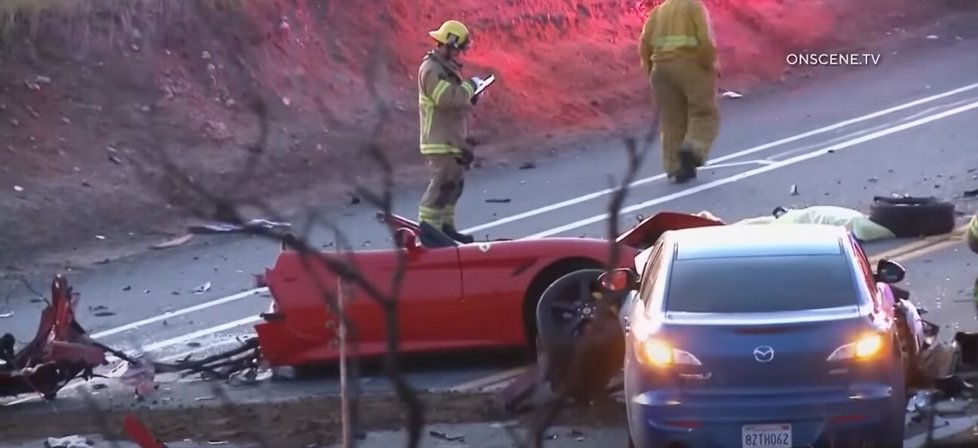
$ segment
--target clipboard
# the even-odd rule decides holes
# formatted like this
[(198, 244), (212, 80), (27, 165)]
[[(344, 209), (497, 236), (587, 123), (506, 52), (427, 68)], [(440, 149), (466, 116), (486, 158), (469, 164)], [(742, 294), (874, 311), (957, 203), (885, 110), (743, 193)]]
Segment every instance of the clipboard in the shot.
[(494, 73), (484, 80), (476, 89), (473, 94), (473, 96), (477, 96), (481, 94), (487, 87), (495, 82), (495, 78)]

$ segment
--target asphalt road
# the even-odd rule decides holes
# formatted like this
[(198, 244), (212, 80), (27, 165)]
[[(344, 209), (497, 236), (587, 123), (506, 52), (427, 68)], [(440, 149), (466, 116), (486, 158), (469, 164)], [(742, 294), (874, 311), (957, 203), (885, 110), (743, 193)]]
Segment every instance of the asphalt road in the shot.
[[(653, 150), (644, 164), (640, 182), (629, 193), (624, 223), (660, 210), (695, 211), (709, 210), (727, 221), (767, 214), (776, 206), (836, 205), (865, 209), (873, 196), (903, 193), (959, 198), (963, 191), (978, 188), (978, 126), (978, 80), (973, 76), (978, 65), (978, 39), (927, 42), (913, 50), (883, 56), (881, 66), (856, 69), (830, 68), (804, 83), (755, 96), (722, 100), (722, 131), (709, 165), (694, 183), (683, 186), (667, 185), (661, 177), (658, 152)], [(82, 298), (78, 318), (100, 340), (116, 347), (139, 346), (163, 358), (217, 350), (246, 334), (270, 300), (252, 289), (252, 277), (272, 263), (278, 246), (252, 237), (211, 236), (169, 251), (143, 254), (68, 276)], [(520, 161), (471, 171), (459, 212), (460, 225), (480, 237), (602, 236), (606, 233), (603, 220), (611, 178), (621, 178), (626, 164), (621, 142), (609, 142), (602, 147), (570, 149), (537, 161), (535, 170), (517, 170)], [(332, 218), (343, 229), (348, 240), (363, 248), (388, 247), (386, 230), (374, 221), (374, 210), (362, 205), (336, 210)], [(32, 296), (22, 287), (0, 309), (0, 313), (15, 313), (0, 323), (24, 342), (34, 333), (40, 304), (29, 300)], [(974, 319), (950, 311), (949, 299), (938, 300), (937, 270), (928, 281), (917, 278), (932, 266), (911, 269), (910, 281), (924, 282), (914, 291), (946, 326), (973, 324)], [(497, 365), (420, 374), (416, 380), (432, 387), (447, 387), (500, 370)], [(394, 211), (414, 217), (421, 186), (404, 186), (397, 197)], [(313, 240), (325, 246), (334, 236), (317, 228)], [(959, 200), (959, 210), (971, 212), (975, 205)], [(212, 288), (199, 295), (192, 291), (207, 282)], [(506, 204), (484, 203), (490, 198), (512, 199)], [(868, 247), (876, 252), (897, 243)], [(34, 283), (42, 294), (47, 285)], [(796, 185), (798, 195), (788, 193)]]

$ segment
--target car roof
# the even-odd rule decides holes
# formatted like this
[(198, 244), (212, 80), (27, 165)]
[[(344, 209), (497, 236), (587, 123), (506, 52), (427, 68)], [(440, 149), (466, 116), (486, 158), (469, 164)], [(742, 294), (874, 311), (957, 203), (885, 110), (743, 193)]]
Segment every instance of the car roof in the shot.
[(745, 224), (741, 225), (711, 226), (685, 229), (670, 232), (669, 239), (676, 245), (676, 260), (688, 259), (763, 256), (814, 255), (844, 255), (843, 242), (849, 235), (845, 227), (819, 224), (779, 224), (755, 225)]

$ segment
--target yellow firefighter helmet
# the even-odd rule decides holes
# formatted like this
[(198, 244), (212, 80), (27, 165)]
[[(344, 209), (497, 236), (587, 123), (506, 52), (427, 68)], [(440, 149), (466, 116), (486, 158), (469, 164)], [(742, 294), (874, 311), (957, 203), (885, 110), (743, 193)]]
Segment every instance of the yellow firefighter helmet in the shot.
[(453, 48), (466, 48), (470, 42), (470, 34), (468, 29), (462, 22), (455, 20), (447, 20), (436, 30), (430, 31), (429, 34), (435, 41)]

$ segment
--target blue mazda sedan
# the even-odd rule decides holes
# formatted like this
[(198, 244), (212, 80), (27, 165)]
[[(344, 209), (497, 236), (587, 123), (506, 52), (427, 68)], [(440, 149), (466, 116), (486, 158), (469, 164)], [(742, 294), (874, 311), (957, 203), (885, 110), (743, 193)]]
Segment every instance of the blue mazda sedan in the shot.
[(820, 446), (851, 446), (902, 447), (905, 429), (907, 349), (903, 349), (892, 306), (885, 304), (886, 288), (903, 279), (906, 271), (897, 263), (881, 259), (874, 271), (857, 241), (844, 227), (816, 225), (731, 225), (667, 231), (637, 264), (636, 272), (623, 268), (602, 275), (605, 287), (616, 291), (633, 290), (623, 310), (627, 350), (623, 367), (632, 447), (669, 447), (776, 448)]

